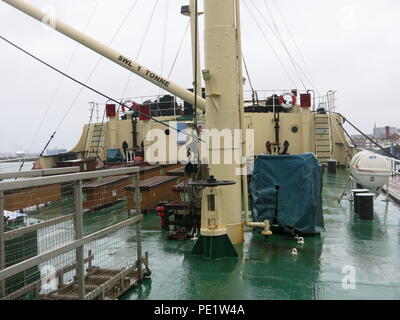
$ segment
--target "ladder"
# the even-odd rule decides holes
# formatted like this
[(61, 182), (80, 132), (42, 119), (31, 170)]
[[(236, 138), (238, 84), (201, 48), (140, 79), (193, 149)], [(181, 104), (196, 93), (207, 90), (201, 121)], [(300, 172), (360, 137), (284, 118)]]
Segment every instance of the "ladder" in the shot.
[(328, 160), (332, 158), (332, 141), (330, 125), (330, 118), (329, 114), (314, 114), (315, 140), (315, 154), (318, 160), (322, 163), (327, 163)]
[(104, 148), (105, 138), (106, 129), (107, 125), (104, 121), (105, 117), (105, 112), (104, 110), (102, 121), (101, 123), (97, 123), (89, 124), (87, 140), (86, 155), (86, 159), (95, 157), (101, 160), (101, 156), (100, 155)]

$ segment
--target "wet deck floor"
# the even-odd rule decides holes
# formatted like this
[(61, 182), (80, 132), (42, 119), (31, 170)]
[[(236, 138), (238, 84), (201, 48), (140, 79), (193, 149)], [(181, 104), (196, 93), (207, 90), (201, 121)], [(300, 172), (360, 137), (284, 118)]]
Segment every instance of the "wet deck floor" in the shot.
[[(349, 200), (338, 201), (346, 184), (347, 174), (345, 170), (340, 170), (337, 175), (324, 175), (324, 216), (327, 231), (320, 236), (307, 237), (302, 248), (291, 238), (283, 235), (275, 235), (266, 241), (259, 233), (246, 232), (244, 244), (236, 245), (240, 258), (215, 261), (209, 261), (199, 257), (190, 255), (194, 242), (190, 240), (184, 242), (164, 240), (165, 236), (159, 229), (159, 217), (152, 215), (146, 216), (143, 225), (143, 246), (150, 254), (150, 266), (153, 272), (152, 277), (124, 295), (122, 299), (159, 299), (163, 300), (176, 299), (275, 299), (400, 299), (400, 207), (394, 202), (386, 203), (381, 195), (375, 202), (375, 220), (371, 222), (359, 221), (352, 211)], [(355, 289), (343, 289), (342, 280), (351, 270), (355, 271)], [(299, 253), (295, 258), (289, 253), (295, 246)]]

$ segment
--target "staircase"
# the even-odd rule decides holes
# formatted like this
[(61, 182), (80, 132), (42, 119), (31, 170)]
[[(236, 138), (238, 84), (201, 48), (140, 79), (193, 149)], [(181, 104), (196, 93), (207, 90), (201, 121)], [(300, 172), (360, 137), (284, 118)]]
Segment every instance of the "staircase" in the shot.
[(105, 139), (106, 125), (108, 124), (104, 123), (95, 123), (90, 126), (89, 131), (88, 139), (87, 140), (88, 142), (86, 150), (86, 158), (100, 158), (101, 153), (103, 150)]
[[(92, 158), (99, 158), (101, 161), (101, 153), (104, 148), (105, 138), (107, 123), (105, 122), (106, 110), (104, 110), (102, 117), (101, 124), (99, 121), (98, 112), (99, 114), (98, 105), (93, 103), (91, 110), (90, 118), (89, 120), (87, 133), (85, 145), (85, 159)], [(97, 120), (96, 124), (91, 122), (94, 121), (94, 116), (95, 108), (97, 108)]]
[(330, 123), (329, 114), (315, 114), (314, 118), (315, 132), (315, 154), (318, 160), (322, 163), (327, 163), (327, 159), (328, 160), (332, 158), (332, 141), (331, 136)]

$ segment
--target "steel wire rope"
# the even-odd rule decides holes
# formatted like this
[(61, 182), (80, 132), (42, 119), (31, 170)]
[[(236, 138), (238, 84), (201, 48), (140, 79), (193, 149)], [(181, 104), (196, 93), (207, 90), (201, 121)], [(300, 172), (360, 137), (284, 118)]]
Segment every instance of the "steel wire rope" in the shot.
[[(300, 72), (304, 76), (306, 80), (317, 92), (319, 95), (319, 89), (311, 74), (303, 56), (300, 51), (300, 50), (291, 33), (284, 20), (283, 21), (285, 25), (290, 37), (296, 48), (298, 53), (301, 58), (304, 65), (306, 69), (307, 73), (305, 72), (304, 71), (294, 56), (295, 55), (290, 52), (290, 50), (286, 44), (277, 24), (270, 6), (268, 5), (268, 1), (264, 0), (264, 3), (270, 16), (276, 31), (277, 35), (280, 39), (280, 41), (284, 47), (290, 58), (293, 64), (294, 68), (297, 68)], [(283, 16), (280, 17), (283, 19)]]
[[(44, 115), (42, 118), (40, 123), (33, 137), (29, 148), (27, 149), (30, 151), (41, 129), (48, 114), (50, 110), (53, 106), (55, 99), (66, 77), (62, 76), (50, 100)], [(83, 32), (87, 32), (86, 31), (92, 21), (99, 4), (101, 0), (97, 0), (95, 4), (94, 8), (93, 8), (88, 21), (86, 25), (83, 30)], [(69, 60), (65, 69), (65, 72), (68, 72), (76, 55), (78, 51), (80, 46), (77, 44)]]
[[(167, 29), (168, 25), (169, 11), (169, 0), (165, 0), (165, 7), (164, 18), (163, 37), (162, 44), (161, 63), (161, 69), (160, 74), (163, 75), (164, 71), (165, 60), (166, 52)], [(159, 94), (160, 96), (163, 90), (164, 89), (159, 88)]]
[(253, 13), (245, 1), (243, 3), (247, 9), (251, 17), (260, 31), (267, 43), (271, 49), (273, 53), (277, 59), (288, 78), (292, 83), (293, 87), (297, 87), (295, 82), (293, 79), (277, 53), (272, 44), (268, 38), (266, 34), (259, 23), (258, 22)]
[(186, 28), (178, 49), (177, 54), (176, 54), (169, 73), (168, 76), (168, 78), (170, 78), (174, 69), (175, 66), (178, 58), (179, 56), (184, 43), (185, 38), (186, 38), (188, 30), (190, 25), (190, 20), (187, 24)]
[[(128, 19), (133, 10), (136, 6), (139, 0), (135, 0), (130, 8), (116, 31), (108, 44), (108, 46), (110, 46), (118, 35), (124, 25)], [(66, 118), (72, 109), (78, 99), (83, 91), (84, 87), (81, 87), (72, 102), (70, 106), (67, 110), (64, 116), (56, 128), (55, 133), (59, 129)], [(87, 78), (85, 82), (85, 84), (87, 84), (96, 70), (103, 58), (101, 55), (97, 61), (97, 62)]]
[(271, 0), (274, 5), (285, 27), (288, 32), (289, 36), (293, 43), (303, 63), (308, 74), (316, 89), (318, 94), (321, 95), (320, 92), (319, 88), (311, 72), (307, 62), (304, 57), (290, 29), (275, 0)]
[[(14, 47), (29, 56), (36, 60), (42, 64), (57, 72), (61, 74), (80, 85), (105, 98), (121, 106), (124, 104), (103, 93), (84, 83), (69, 75), (60, 70), (23, 49), (6, 38), (0, 35), (0, 39), (1, 39)], [(139, 111), (136, 111), (140, 114), (150, 118), (151, 120), (164, 126), (170, 129), (172, 129), (182, 134), (191, 136), (185, 132), (172, 127), (165, 123), (156, 119), (155, 118), (144, 113)]]
[(254, 91), (254, 89), (251, 79), (245, 58), (243, 53), (242, 51), (243, 63), (245, 67), (246, 74), (248, 78), (250, 87), (251, 87), (251, 90)]
[[(275, 29), (276, 35), (278, 39), (281, 43), (285, 50), (296, 72), (301, 79), (299, 72), (301, 73), (311, 86), (311, 87), (315, 87), (315, 86), (306, 74), (302, 69), (286, 44), (277, 24), (275, 20), (274, 16), (270, 7), (268, 4), (267, 0), (264, 0), (264, 4), (267, 9), (268, 12), (272, 22)], [(267, 22), (264, 16), (265, 23), (266, 22), (267, 24)]]
[[(159, 2), (159, 0), (156, 0), (155, 4), (154, 5), (148, 22), (146, 28), (145, 32), (142, 38), (141, 43), (139, 47), (138, 51), (136, 55), (135, 60), (138, 60), (139, 57), (141, 52), (146, 38), (152, 21), (153, 19), (156, 8)], [(127, 91), (132, 77), (132, 73), (130, 73), (126, 84), (122, 95), (122, 99), (124, 99), (125, 96)]]
[(278, 40), (284, 49), (287, 54), (295, 72), (304, 89), (307, 90), (307, 88), (294, 61), (284, 42), (280, 36), (280, 34), (275, 31), (264, 16), (259, 9), (255, 4), (253, 0), (249, 0), (252, 4), (265, 23), (271, 31), (273, 34)]
[[(40, 156), (42, 156), (48, 146), (54, 138), (58, 130), (61, 126), (64, 121), (65, 120), (83, 91), (83, 86), (82, 86), (73, 100), (63, 117), (57, 126), (54, 132), (46, 144), (41, 153)], [(140, 0), (136, 0), (132, 5), (128, 11), (120, 25), (109, 43), (109, 46), (113, 42), (125, 23), (138, 2)], [(98, 61), (90, 73), (84, 84), (87, 84), (97, 68), (103, 58), (104, 57), (99, 57)], [(3, 37), (1, 37), (2, 39), (24, 52), (33, 57), (37, 60), (43, 63), (45, 62), (41, 60), (33, 55), (22, 49), (17, 46)], [(59, 70), (53, 67), (46, 63), (45, 64), (49, 66), (60, 73), (65, 75), (66, 74), (59, 71)], [(23, 164), (22, 164), (19, 171), (22, 171)], [(71, 79), (73, 77), (68, 77)], [(84, 83), (80, 83), (81, 85)]]

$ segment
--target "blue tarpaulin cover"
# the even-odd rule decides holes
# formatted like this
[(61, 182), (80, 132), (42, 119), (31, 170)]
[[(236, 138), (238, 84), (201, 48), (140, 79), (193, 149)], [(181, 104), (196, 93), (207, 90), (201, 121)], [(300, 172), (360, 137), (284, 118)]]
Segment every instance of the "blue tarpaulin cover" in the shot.
[(123, 157), (121, 152), (120, 149), (108, 149), (107, 152), (107, 161), (110, 162), (121, 162), (123, 161)]
[(276, 218), (278, 223), (282, 226), (292, 228), (299, 232), (306, 234), (310, 234), (319, 233), (325, 231), (323, 215), (322, 202), (323, 171), (321, 165), (312, 153), (307, 153), (298, 155), (259, 155), (255, 161), (254, 169), (251, 181), (250, 188), (252, 199), (254, 220), (259, 222)]

